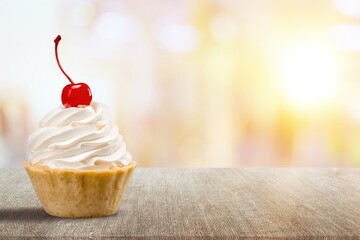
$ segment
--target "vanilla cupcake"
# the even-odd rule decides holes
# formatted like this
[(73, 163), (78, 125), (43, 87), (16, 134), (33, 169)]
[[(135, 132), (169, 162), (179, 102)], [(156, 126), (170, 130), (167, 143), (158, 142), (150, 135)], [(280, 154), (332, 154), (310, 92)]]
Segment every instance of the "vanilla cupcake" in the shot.
[(119, 207), (120, 202), (136, 165), (131, 156), (126, 150), (125, 144), (115, 125), (111, 122), (108, 110), (105, 105), (93, 102), (90, 106), (66, 108), (62, 106), (53, 110), (42, 119), (39, 128), (29, 137), (29, 160), (24, 165), (42, 205), (48, 214), (61, 217), (94, 217), (115, 214)]
[(40, 122), (39, 128), (33, 132), (29, 138), (29, 159), (24, 162), (24, 166), (43, 207), (47, 213), (54, 216), (72, 218), (97, 217), (115, 214), (118, 210), (120, 203), (136, 165), (131, 156), (126, 150), (126, 146), (116, 126), (112, 123), (108, 108), (103, 104), (92, 102), (92, 94), (88, 85), (84, 83), (74, 83), (62, 68), (58, 59), (57, 46), (62, 37), (58, 36), (54, 41), (57, 62), (61, 70), (71, 83), (64, 87), (62, 94), (62, 101), (63, 105), (51, 111)]

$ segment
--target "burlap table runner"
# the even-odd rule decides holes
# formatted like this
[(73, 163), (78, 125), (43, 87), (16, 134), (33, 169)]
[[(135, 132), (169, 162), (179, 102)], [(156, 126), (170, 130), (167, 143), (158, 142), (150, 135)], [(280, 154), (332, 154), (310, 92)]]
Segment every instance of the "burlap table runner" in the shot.
[(354, 169), (165, 169), (136, 169), (118, 214), (109, 217), (89, 219), (63, 219), (49, 216), (43, 211), (24, 170), (18, 169), (0, 169), (0, 239), (109, 239), (116, 239), (122, 237), (128, 239), (165, 239), (169, 238), (182, 239), (201, 238), (206, 239), (273, 238), (349, 239), (347, 238), (360, 239), (360, 169)]

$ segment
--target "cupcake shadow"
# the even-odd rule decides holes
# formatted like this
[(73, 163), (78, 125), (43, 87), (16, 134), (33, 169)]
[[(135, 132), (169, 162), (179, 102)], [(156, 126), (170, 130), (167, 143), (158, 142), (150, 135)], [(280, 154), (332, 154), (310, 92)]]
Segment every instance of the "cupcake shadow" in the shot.
[(34, 207), (32, 208), (18, 208), (0, 209), (0, 221), (12, 221), (16, 222), (27, 221), (37, 221), (52, 220), (56, 218), (47, 214), (46, 213), (42, 207)]

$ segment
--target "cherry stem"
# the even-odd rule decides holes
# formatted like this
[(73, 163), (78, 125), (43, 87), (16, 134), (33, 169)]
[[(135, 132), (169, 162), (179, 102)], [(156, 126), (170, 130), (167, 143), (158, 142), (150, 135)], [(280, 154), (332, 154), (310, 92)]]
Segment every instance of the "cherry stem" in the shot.
[(63, 69), (59, 61), (58, 54), (58, 45), (61, 39), (61, 37), (59, 34), (54, 41), (55, 43), (55, 52), (57, 63), (60, 69), (70, 82), (71, 84), (75, 84), (74, 83), (71, 79), (66, 73)]

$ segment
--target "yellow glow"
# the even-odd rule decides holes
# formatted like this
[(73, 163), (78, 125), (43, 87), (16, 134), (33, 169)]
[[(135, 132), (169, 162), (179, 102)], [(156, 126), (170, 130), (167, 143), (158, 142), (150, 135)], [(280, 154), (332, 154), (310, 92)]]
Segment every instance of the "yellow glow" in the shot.
[(281, 87), (284, 96), (289, 102), (293, 106), (301, 108), (306, 108), (319, 106), (330, 102), (336, 97), (336, 93), (339, 86), (338, 71), (335, 54), (328, 48), (319, 42), (313, 41), (308, 42), (304, 42), (284, 48), (281, 52), (277, 62), (280, 75)]

